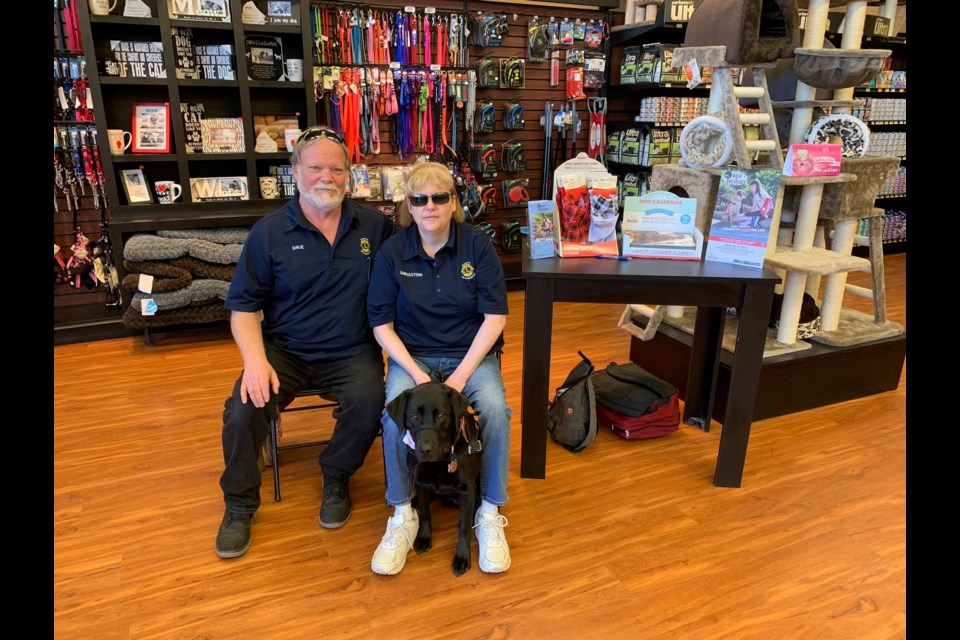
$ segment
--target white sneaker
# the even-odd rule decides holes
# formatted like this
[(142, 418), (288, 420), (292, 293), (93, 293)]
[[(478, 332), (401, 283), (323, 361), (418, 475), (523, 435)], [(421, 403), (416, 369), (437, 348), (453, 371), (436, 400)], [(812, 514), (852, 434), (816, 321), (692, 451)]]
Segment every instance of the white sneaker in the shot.
[(400, 572), (404, 566), (408, 553), (411, 549), (419, 528), (417, 511), (413, 511), (405, 520), (402, 514), (396, 514), (388, 519), (386, 531), (372, 558), (371, 567), (373, 572), (383, 575), (394, 575)]
[(481, 571), (489, 573), (499, 573), (507, 571), (511, 565), (510, 551), (502, 529), (509, 524), (506, 517), (499, 514), (487, 513), (481, 514), (477, 513), (474, 526), (479, 544), (479, 564)]

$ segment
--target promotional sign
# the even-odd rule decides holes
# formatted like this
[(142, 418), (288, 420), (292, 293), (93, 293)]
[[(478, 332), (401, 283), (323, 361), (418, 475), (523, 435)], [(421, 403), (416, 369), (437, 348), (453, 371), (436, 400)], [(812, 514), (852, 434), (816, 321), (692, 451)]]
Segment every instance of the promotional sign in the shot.
[(781, 172), (774, 169), (727, 169), (722, 173), (706, 251), (706, 260), (760, 268), (763, 264), (780, 186)]
[(623, 256), (634, 257), (689, 260), (701, 260), (703, 236), (696, 226), (696, 210), (697, 200), (693, 198), (683, 198), (666, 191), (648, 192), (644, 197), (628, 197), (624, 199), (624, 213), (622, 225)]
[(805, 177), (836, 176), (841, 172), (842, 146), (837, 144), (791, 144), (784, 163), (783, 175)]

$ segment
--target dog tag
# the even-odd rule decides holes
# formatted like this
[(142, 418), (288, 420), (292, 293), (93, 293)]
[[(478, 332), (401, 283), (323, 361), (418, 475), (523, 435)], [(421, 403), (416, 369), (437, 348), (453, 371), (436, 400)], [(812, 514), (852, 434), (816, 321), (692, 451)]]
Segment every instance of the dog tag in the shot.
[(458, 468), (458, 461), (455, 459), (449, 463), (447, 469), (448, 472), (451, 473), (455, 472)]
[(412, 449), (415, 449), (415, 443), (409, 430), (407, 430), (402, 440), (406, 445)]

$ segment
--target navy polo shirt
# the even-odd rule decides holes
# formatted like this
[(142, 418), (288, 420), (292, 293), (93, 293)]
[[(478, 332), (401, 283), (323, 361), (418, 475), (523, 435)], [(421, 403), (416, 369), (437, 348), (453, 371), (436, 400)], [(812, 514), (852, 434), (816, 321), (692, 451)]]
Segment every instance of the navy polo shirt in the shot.
[(373, 261), (384, 241), (396, 231), (393, 222), (378, 210), (349, 199), (343, 201), (340, 220), (333, 246), (304, 216), (297, 198), (293, 198), (282, 208), (265, 216), (254, 224), (244, 245), (224, 306), (232, 311), (263, 312), (262, 330), (277, 346), (306, 361), (321, 361), (350, 357), (368, 349), (379, 349), (366, 319), (366, 295)]
[[(371, 328), (393, 322), (395, 331), (412, 356), (465, 357), (484, 319), (484, 314), (507, 315), (508, 309), (504, 272), (496, 251), (488, 237), (471, 224), (453, 223), (447, 244), (437, 251), (435, 258), (428, 257), (422, 247), (418, 227), (414, 224), (385, 242), (375, 263), (368, 294), (368, 317)], [(502, 349), (503, 340), (502, 334), (490, 352)]]

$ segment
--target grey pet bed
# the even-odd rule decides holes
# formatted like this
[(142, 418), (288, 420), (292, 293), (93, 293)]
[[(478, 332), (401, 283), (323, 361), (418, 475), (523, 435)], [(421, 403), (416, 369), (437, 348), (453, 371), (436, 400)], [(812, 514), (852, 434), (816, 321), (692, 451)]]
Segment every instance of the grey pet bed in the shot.
[(124, 259), (138, 261), (146, 261), (170, 260), (188, 255), (209, 262), (219, 264), (237, 264), (243, 245), (239, 244), (219, 244), (205, 240), (185, 238), (181, 239), (165, 238), (150, 234), (136, 234), (127, 240), (124, 246)]
[(160, 311), (152, 316), (141, 316), (139, 309), (139, 304), (127, 308), (122, 320), (125, 327), (129, 329), (136, 329), (151, 328), (185, 324), (193, 324), (215, 322), (229, 319), (231, 312), (220, 303), (216, 303), (203, 307), (174, 309), (169, 311)]
[(189, 306), (192, 302), (207, 301), (215, 297), (222, 301), (226, 299), (230, 283), (218, 280), (199, 279), (193, 281), (185, 288), (171, 292), (146, 294), (138, 291), (134, 293), (131, 305), (139, 310), (142, 299), (153, 299), (159, 310), (170, 310)]
[(172, 230), (159, 230), (155, 232), (159, 237), (175, 239), (198, 239), (221, 244), (243, 244), (249, 233), (249, 229), (242, 227), (228, 227), (226, 228), (194, 229)]
[(868, 49), (853, 49), (797, 48), (795, 52), (794, 71), (799, 80), (813, 87), (832, 90), (859, 86), (879, 74), (883, 69), (884, 60), (892, 54), (892, 50)]

